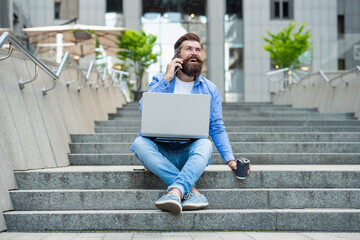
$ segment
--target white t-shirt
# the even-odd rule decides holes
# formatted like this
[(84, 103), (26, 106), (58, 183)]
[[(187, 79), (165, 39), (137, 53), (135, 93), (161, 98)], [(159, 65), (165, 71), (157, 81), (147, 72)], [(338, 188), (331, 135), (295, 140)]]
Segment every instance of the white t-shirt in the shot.
[(190, 82), (185, 82), (180, 80), (179, 78), (175, 77), (175, 86), (174, 93), (177, 94), (191, 94), (194, 83), (194, 81)]

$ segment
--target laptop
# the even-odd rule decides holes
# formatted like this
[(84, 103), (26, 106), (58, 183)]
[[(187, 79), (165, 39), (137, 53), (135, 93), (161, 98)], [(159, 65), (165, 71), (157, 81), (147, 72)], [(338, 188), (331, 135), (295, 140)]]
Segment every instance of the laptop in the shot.
[(160, 140), (170, 140), (179, 141), (196, 139), (208, 137), (209, 129), (210, 103), (210, 95), (189, 94), (157, 93), (143, 93), (142, 106), (141, 128), (142, 136), (154, 138)]

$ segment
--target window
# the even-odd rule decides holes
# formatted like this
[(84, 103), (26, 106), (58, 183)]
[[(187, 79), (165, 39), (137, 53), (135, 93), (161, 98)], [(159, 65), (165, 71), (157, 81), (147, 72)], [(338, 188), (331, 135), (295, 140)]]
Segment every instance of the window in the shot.
[(344, 34), (345, 32), (345, 24), (344, 15), (338, 15), (338, 34)]
[(55, 19), (60, 19), (60, 8), (61, 2), (59, 1), (58, 3), (56, 0), (55, 5)]
[(274, 17), (276, 18), (280, 18), (280, 3), (278, 2), (273, 3), (275, 4), (275, 10)]
[(78, 0), (54, 0), (54, 15), (55, 19), (63, 19), (67, 20), (69, 19), (78, 18)]
[(235, 15), (237, 19), (242, 19), (243, 17), (242, 4), (242, 0), (227, 0), (226, 3), (226, 15), (228, 15), (230, 19), (233, 15)]
[(225, 79), (224, 83), (225, 97), (225, 102), (236, 102), (244, 100), (244, 73), (243, 64), (244, 66), (243, 51), (244, 47), (243, 32), (244, 27), (243, 20), (243, 6), (242, 8), (243, 0), (226, 0), (226, 12), (224, 18), (225, 41), (224, 48), (224, 59)]
[(345, 59), (338, 59), (338, 70), (345, 70)]
[(123, 12), (123, 1), (121, 0), (107, 0), (106, 3), (105, 23), (105, 26), (116, 27), (124, 27), (125, 24)]
[(122, 0), (107, 0), (106, 12), (112, 12), (123, 13), (122, 2)]
[(271, 15), (271, 19), (278, 20), (284, 19), (285, 20), (293, 19), (293, 15), (294, 9), (293, 4), (293, 0), (271, 0), (271, 9), (270, 7), (271, 12), (270, 17)]
[(289, 3), (285, 1), (283, 3), (283, 9), (282, 7), (283, 13), (283, 18), (289, 18)]

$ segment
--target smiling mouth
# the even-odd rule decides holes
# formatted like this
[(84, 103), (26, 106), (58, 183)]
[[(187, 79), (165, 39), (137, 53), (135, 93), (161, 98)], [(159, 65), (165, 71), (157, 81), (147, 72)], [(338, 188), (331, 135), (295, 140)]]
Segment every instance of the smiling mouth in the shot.
[(195, 59), (190, 59), (190, 62), (197, 62), (197, 60)]

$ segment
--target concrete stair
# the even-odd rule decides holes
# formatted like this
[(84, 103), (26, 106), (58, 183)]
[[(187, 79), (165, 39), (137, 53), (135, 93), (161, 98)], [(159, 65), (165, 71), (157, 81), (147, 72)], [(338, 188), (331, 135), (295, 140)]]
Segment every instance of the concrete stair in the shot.
[(196, 185), (207, 197), (210, 205), (207, 209), (198, 211), (185, 211), (179, 215), (158, 211), (153, 203), (165, 193), (166, 186), (160, 179), (144, 169), (137, 158), (128, 149), (140, 128), (140, 116), (137, 110), (137, 104), (130, 103), (115, 114), (109, 114), (109, 121), (96, 121), (95, 134), (73, 134), (71, 138), (69, 159), (72, 165), (67, 167), (14, 172), (19, 189), (9, 192), (15, 209), (4, 214), (9, 231), (15, 231), (150, 230), (249, 230), (320, 231), (360, 231), (360, 121), (356, 120), (352, 113), (337, 113), (321, 114), (315, 109), (295, 109), (288, 105), (273, 105), (269, 103), (231, 103), (223, 104), (224, 121), (236, 157), (245, 156), (252, 160), (252, 172), (245, 181), (235, 179), (235, 173), (227, 167), (215, 149), (212, 159), (212, 165), (208, 166)]

